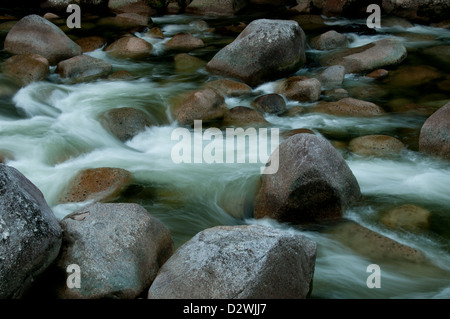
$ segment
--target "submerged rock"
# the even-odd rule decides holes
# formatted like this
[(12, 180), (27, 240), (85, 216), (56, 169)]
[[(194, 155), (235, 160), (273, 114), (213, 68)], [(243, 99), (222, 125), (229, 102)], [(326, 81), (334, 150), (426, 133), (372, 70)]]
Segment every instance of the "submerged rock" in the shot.
[(345, 98), (338, 101), (332, 102), (320, 102), (310, 110), (313, 112), (325, 113), (338, 116), (355, 116), (359, 117), (372, 116), (377, 116), (381, 115), (385, 113), (383, 109), (379, 106), (371, 102), (369, 102), (352, 98)]
[(128, 107), (123, 107), (110, 110), (104, 113), (101, 120), (106, 128), (121, 141), (124, 142), (132, 138), (136, 135), (145, 130), (147, 127), (152, 126), (152, 122), (149, 116), (144, 112), (140, 110), (134, 108)]
[(429, 224), (429, 219), (431, 214), (430, 211), (418, 206), (410, 204), (406, 204), (401, 206), (393, 208), (382, 214), (380, 221), (386, 226), (390, 228), (397, 229), (405, 229), (409, 231), (415, 231), (428, 228)]
[(59, 62), (81, 54), (82, 52), (81, 48), (65, 34), (57, 26), (45, 19), (37, 15), (30, 15), (23, 18), (14, 25), (8, 33), (4, 43), (4, 50), (12, 54), (37, 54), (47, 59), (50, 65), (55, 65)]
[(349, 144), (349, 150), (357, 154), (365, 156), (377, 156), (382, 157), (387, 156), (398, 155), (404, 148), (405, 150), (405, 145), (401, 141), (396, 138), (390, 136), (384, 135), (369, 135), (352, 139)]
[(179, 53), (181, 54), (177, 54), (174, 58), (175, 66), (175, 70), (178, 72), (194, 72), (199, 69), (204, 67), (205, 66), (207, 62), (201, 59), (186, 53)]
[(282, 142), (269, 159), (273, 166), (278, 159), (278, 171), (273, 174), (264, 174), (261, 179), (261, 184), (254, 201), (254, 218), (261, 218), (268, 217), (283, 222), (288, 222), (298, 224), (327, 220), (338, 219), (342, 216), (343, 211), (351, 204), (359, 199), (361, 195), (358, 182), (342, 156), (325, 138), (311, 134), (296, 134)]
[(250, 226), (219, 226), (202, 231), (178, 249), (170, 259), (164, 264), (150, 288), (148, 294), (148, 299), (264, 299), (268, 298), (277, 299), (304, 299), (311, 294), (317, 248), (315, 243), (300, 234), (294, 234), (266, 226), (252, 225)]
[(259, 19), (251, 22), (239, 35), (233, 42), (225, 47), (217, 53), (207, 65), (206, 67), (209, 72), (233, 78), (239, 79), (251, 86), (256, 86), (265, 82), (280, 78), (296, 71), (305, 63), (306, 59), (305, 51), (306, 47), (306, 38), (304, 33), (298, 24), (294, 21)]
[(71, 181), (59, 199), (61, 203), (80, 202), (91, 200), (100, 201), (106, 201), (114, 199), (122, 193), (127, 187), (131, 185), (133, 178), (131, 173), (125, 169), (104, 167), (102, 168), (86, 169), (77, 174)]
[(320, 63), (325, 66), (337, 65), (341, 65), (345, 67), (346, 73), (362, 73), (389, 66), (400, 64), (407, 56), (407, 50), (400, 40), (391, 38), (376, 41), (360, 47), (346, 49), (335, 51), (325, 55), (320, 59)]
[(66, 216), (61, 222), (63, 237), (61, 252), (55, 262), (56, 269), (62, 272), (66, 272), (67, 267), (72, 264), (80, 266), (81, 280), (79, 288), (68, 288), (65, 279), (58, 283), (57, 292), (57, 297), (64, 299), (94, 299), (105, 298), (134, 299), (138, 297), (148, 289), (156, 276), (159, 269), (172, 254), (174, 249), (172, 237), (169, 230), (157, 219), (150, 215), (148, 211), (138, 204), (110, 204), (96, 203)]
[(0, 284), (0, 299), (21, 298), (30, 289), (35, 279), (47, 269), (58, 255), (61, 244), (61, 228), (57, 219), (48, 205), (39, 189), (17, 170), (4, 164), (0, 164)]
[(447, 103), (428, 118), (423, 125), (420, 132), (419, 147), (420, 152), (434, 156), (437, 156), (450, 161), (450, 103)]
[(6, 60), (3, 65), (3, 72), (14, 80), (17, 84), (21, 86), (25, 86), (33, 82), (39, 81), (45, 79), (50, 73), (49, 67), (49, 63), (47, 59), (39, 55), (35, 54), (21, 54), (10, 57)]
[(392, 239), (373, 231), (353, 222), (348, 221), (340, 223), (327, 232), (335, 239), (341, 242), (356, 252), (373, 260), (383, 260), (388, 259), (392, 260), (419, 263), (426, 262), (427, 260), (426, 256), (420, 251), (411, 247), (402, 244)]

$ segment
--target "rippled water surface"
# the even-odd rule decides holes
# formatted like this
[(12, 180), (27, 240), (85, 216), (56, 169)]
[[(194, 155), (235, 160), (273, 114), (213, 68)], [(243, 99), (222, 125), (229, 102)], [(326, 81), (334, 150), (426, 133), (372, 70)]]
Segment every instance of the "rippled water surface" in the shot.
[[(348, 118), (315, 113), (308, 113), (291, 117), (266, 115), (266, 120), (281, 131), (299, 128), (308, 128), (336, 143), (344, 144), (354, 137), (371, 134), (385, 134), (398, 137), (408, 148), (398, 156), (389, 158), (362, 157), (339, 148), (358, 181), (363, 195), (362, 201), (344, 213), (344, 217), (408, 246), (421, 250), (430, 260), (426, 263), (402, 262), (382, 258), (372, 259), (340, 242), (324, 229), (310, 229), (281, 224), (270, 220), (253, 220), (252, 215), (252, 200), (258, 185), (260, 164), (175, 164), (171, 158), (171, 151), (176, 142), (171, 140), (171, 134), (177, 125), (171, 115), (169, 104), (175, 95), (202, 87), (205, 82), (218, 78), (207, 73), (204, 68), (188, 73), (175, 71), (172, 55), (165, 52), (163, 44), (177, 32), (187, 31), (204, 40), (206, 48), (191, 53), (207, 61), (222, 47), (234, 39), (232, 35), (220, 35), (211, 32), (192, 15), (154, 17), (153, 22), (163, 30), (166, 39), (151, 39), (140, 33), (134, 34), (154, 44), (154, 57), (141, 61), (115, 59), (101, 50), (87, 54), (112, 63), (114, 70), (126, 70), (134, 74), (135, 79), (119, 81), (100, 80), (95, 82), (69, 85), (53, 74), (48, 80), (34, 83), (19, 90), (0, 74), (0, 150), (12, 156), (6, 163), (19, 170), (40, 188), (57, 217), (61, 218), (87, 203), (58, 204), (58, 196), (71, 179), (83, 169), (99, 167), (120, 167), (133, 173), (135, 184), (116, 201), (140, 203), (170, 229), (177, 247), (201, 230), (218, 225), (264, 224), (302, 233), (318, 243), (318, 252), (312, 298), (450, 298), (450, 163), (419, 154), (417, 147), (418, 133), (428, 114), (388, 111), (398, 104), (414, 102), (424, 105), (433, 111), (450, 100), (449, 93), (438, 88), (435, 81), (409, 89), (355, 75), (346, 75), (343, 87), (363, 99), (377, 103), (389, 112), (378, 118)], [(398, 37), (408, 49), (408, 58), (402, 65), (432, 65), (445, 77), (450, 69), (449, 65), (423, 54), (423, 50), (432, 46), (450, 44), (450, 30), (415, 25), (411, 28), (391, 27), (365, 33), (355, 32), (350, 26), (355, 25), (361, 30), (362, 21), (329, 20), (324, 28), (333, 28), (348, 35), (351, 48), (387, 37)], [(112, 136), (99, 120), (104, 111), (120, 107), (132, 107), (146, 111), (156, 124), (124, 144)], [(416, 204), (431, 212), (429, 229), (418, 232), (389, 229), (379, 222), (382, 211), (404, 204)], [(229, 108), (240, 105), (250, 106), (253, 98), (261, 94), (274, 92), (273, 82), (254, 88), (252, 96), (226, 99)], [(376, 263), (381, 267), (381, 289), (369, 289), (366, 284), (368, 265)], [(316, 62), (322, 53), (308, 48), (308, 64), (297, 74), (312, 75), (320, 68)], [(219, 27), (236, 21), (205, 19), (209, 27)], [(315, 104), (288, 101), (288, 107), (302, 106), (307, 110)]]

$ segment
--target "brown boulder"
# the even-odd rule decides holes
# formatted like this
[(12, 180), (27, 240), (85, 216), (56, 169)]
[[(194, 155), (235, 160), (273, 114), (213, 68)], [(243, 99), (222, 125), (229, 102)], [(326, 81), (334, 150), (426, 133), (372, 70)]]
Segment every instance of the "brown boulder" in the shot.
[(348, 40), (346, 36), (333, 30), (331, 30), (318, 36), (311, 39), (310, 44), (314, 49), (319, 50), (329, 50), (348, 47)]
[(19, 54), (11, 57), (4, 62), (3, 67), (3, 72), (14, 80), (17, 84), (21, 86), (25, 86), (33, 82), (42, 80), (46, 78), (50, 73), (49, 68), (49, 63), (47, 59), (39, 55), (35, 54)]
[(349, 116), (366, 117), (383, 115), (384, 111), (381, 107), (371, 102), (364, 101), (352, 98), (345, 98), (335, 102), (321, 102), (316, 106), (312, 108), (313, 112), (325, 113), (338, 116)]
[(222, 118), (228, 109), (227, 108), (223, 97), (215, 91), (211, 89), (205, 89), (196, 91), (189, 94), (184, 98), (176, 110), (176, 118), (180, 125), (193, 125), (195, 120), (201, 120), (205, 122), (215, 121)]
[(137, 37), (122, 37), (117, 40), (105, 48), (105, 51), (115, 57), (120, 58), (140, 59), (148, 57), (151, 55), (153, 47), (150, 43), (144, 40)]
[(256, 109), (263, 112), (271, 114), (279, 114), (283, 113), (287, 110), (286, 105), (286, 103), (284, 99), (281, 95), (277, 94), (266, 94), (258, 97), (252, 102), (252, 106)]
[(117, 168), (106, 168), (87, 169), (77, 174), (70, 182), (60, 198), (60, 203), (81, 202), (90, 200), (101, 201), (107, 201), (112, 200), (122, 193), (132, 182), (133, 178), (131, 173), (123, 169)]
[(201, 39), (197, 38), (191, 34), (186, 32), (182, 32), (173, 36), (170, 40), (165, 43), (165, 47), (169, 50), (174, 51), (188, 52), (205, 46), (204, 42)]
[(67, 79), (73, 83), (86, 82), (106, 77), (110, 73), (112, 69), (112, 65), (105, 61), (86, 55), (80, 55), (58, 63), (55, 72), (63, 78)]
[(415, 231), (428, 228), (429, 224), (429, 220), (431, 213), (427, 210), (421, 207), (414, 205), (406, 204), (401, 206), (393, 208), (388, 211), (383, 213), (380, 220), (384, 225), (390, 228), (397, 229), (404, 229), (410, 231)]
[(175, 65), (175, 70), (178, 72), (194, 72), (199, 69), (205, 66), (207, 62), (201, 59), (186, 53), (182, 53), (175, 55), (174, 59)]
[(252, 91), (251, 87), (244, 83), (228, 79), (221, 79), (205, 83), (205, 88), (209, 88), (213, 89), (220, 94), (227, 97), (236, 97), (251, 93)]
[(265, 125), (270, 123), (265, 119), (262, 113), (256, 110), (243, 106), (238, 106), (228, 110), (224, 115), (224, 118), (222, 124), (224, 126), (232, 126), (239, 127), (253, 125)]
[(48, 60), (50, 65), (54, 65), (61, 61), (82, 54), (80, 46), (70, 39), (57, 26), (45, 19), (37, 15), (30, 15), (23, 18), (14, 25), (8, 33), (4, 43), (4, 50), (12, 54), (36, 54), (40, 55)]
[(242, 9), (248, 4), (248, 0), (219, 0), (215, 1), (207, 0), (193, 0), (185, 9), (186, 13), (194, 14), (198, 15), (217, 16), (230, 16), (234, 15)]
[(343, 211), (351, 204), (359, 199), (361, 195), (359, 186), (357, 181), (341, 154), (323, 137), (312, 134), (296, 134), (283, 141), (269, 159), (273, 167), (278, 161), (278, 171), (273, 174), (264, 174), (261, 179), (261, 183), (254, 202), (254, 218), (270, 217), (279, 221), (297, 224), (337, 219), (341, 218)]
[(297, 101), (302, 102), (314, 102), (320, 99), (321, 92), (322, 88), (320, 81), (314, 78), (310, 78), (302, 76), (294, 76), (286, 79), (282, 80), (278, 83), (276, 87), (275, 92), (284, 96), (288, 99)]
[(152, 125), (152, 121), (147, 114), (140, 110), (128, 107), (123, 107), (110, 110), (103, 114), (102, 121), (105, 127), (114, 135), (120, 140), (124, 142), (132, 138), (136, 135), (143, 131), (148, 127)]
[(98, 25), (109, 28), (113, 29), (124, 30), (130, 30), (137, 27), (147, 27), (149, 23), (149, 17), (134, 13), (120, 13), (113, 17), (104, 17), (98, 20)]
[(83, 52), (90, 52), (99, 49), (103, 47), (107, 44), (106, 40), (102, 37), (98, 36), (91, 36), (87, 37), (81, 38), (75, 40), (75, 44), (76, 42), (81, 48)]
[(405, 147), (401, 141), (396, 138), (390, 136), (382, 135), (371, 135), (367, 136), (364, 136), (352, 139), (349, 144), (349, 150), (357, 154), (365, 156), (389, 156), (399, 154)]
[(428, 118), (423, 125), (420, 132), (419, 147), (420, 152), (431, 155), (441, 157), (447, 160), (450, 160), (450, 103), (447, 103)]

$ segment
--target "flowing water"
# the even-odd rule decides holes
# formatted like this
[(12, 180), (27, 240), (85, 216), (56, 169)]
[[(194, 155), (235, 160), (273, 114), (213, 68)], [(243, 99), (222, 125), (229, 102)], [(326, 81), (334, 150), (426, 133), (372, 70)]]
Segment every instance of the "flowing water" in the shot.
[[(279, 223), (272, 220), (256, 220), (252, 218), (252, 203), (260, 176), (261, 163), (230, 164), (175, 164), (170, 153), (177, 142), (170, 139), (177, 125), (171, 115), (169, 104), (172, 98), (184, 92), (200, 88), (208, 81), (216, 78), (202, 68), (191, 72), (176, 72), (172, 55), (165, 52), (163, 44), (177, 32), (187, 31), (203, 39), (207, 47), (192, 53), (207, 61), (222, 47), (233, 40), (233, 36), (209, 32), (197, 17), (186, 15), (154, 17), (153, 22), (163, 30), (166, 39), (151, 39), (140, 33), (134, 34), (154, 44), (154, 57), (140, 61), (114, 59), (100, 49), (87, 54), (110, 62), (116, 70), (126, 70), (134, 74), (135, 79), (114, 81), (107, 80), (67, 85), (53, 73), (48, 80), (31, 84), (20, 90), (0, 74), (0, 153), (9, 154), (7, 164), (19, 170), (40, 188), (58, 219), (89, 203), (58, 204), (58, 196), (73, 177), (83, 169), (99, 167), (116, 167), (126, 169), (134, 175), (135, 183), (117, 201), (139, 203), (171, 229), (176, 248), (201, 230), (219, 225), (265, 224), (305, 235), (319, 244), (312, 298), (450, 298), (450, 163), (419, 154), (417, 147), (418, 133), (428, 115), (405, 112), (390, 112), (378, 118), (352, 118), (310, 113), (290, 117), (266, 115), (268, 121), (281, 131), (298, 128), (308, 128), (338, 143), (347, 142), (353, 137), (370, 134), (387, 134), (399, 138), (408, 148), (399, 156), (388, 158), (361, 157), (339, 148), (360, 185), (363, 199), (344, 213), (344, 217), (399, 242), (424, 252), (430, 263), (403, 262), (380, 258), (372, 259), (346, 246), (321, 228), (311, 229)], [(397, 37), (404, 42), (409, 54), (403, 65), (432, 65), (444, 74), (450, 70), (450, 64), (422, 55), (423, 48), (450, 43), (450, 30), (422, 26), (385, 28), (363, 32), (365, 21), (335, 19), (326, 21), (325, 26), (346, 33), (353, 48), (385, 37)], [(399, 101), (416, 102), (435, 110), (449, 99), (448, 91), (439, 89), (435, 82), (412, 88), (400, 88), (355, 75), (346, 75), (343, 87), (356, 94), (364, 94), (366, 89), (373, 89), (365, 98), (387, 109)], [(121, 107), (132, 107), (146, 111), (156, 124), (123, 144), (101, 125), (100, 118), (105, 111)], [(416, 204), (431, 212), (429, 229), (417, 232), (390, 229), (380, 224), (380, 214), (385, 210), (403, 204)], [(261, 94), (274, 92), (273, 82), (254, 88), (251, 96), (226, 99), (229, 108), (239, 105), (249, 106), (253, 98)], [(370, 289), (366, 284), (368, 265), (376, 263), (381, 266), (381, 288)], [(308, 48), (309, 63), (297, 74), (312, 75), (319, 67), (315, 60), (322, 53)], [(205, 19), (209, 26), (218, 28), (241, 20)], [(301, 106), (307, 110), (313, 103), (288, 102), (288, 107)], [(240, 17), (245, 22), (255, 17)], [(312, 36), (318, 30), (306, 32)]]

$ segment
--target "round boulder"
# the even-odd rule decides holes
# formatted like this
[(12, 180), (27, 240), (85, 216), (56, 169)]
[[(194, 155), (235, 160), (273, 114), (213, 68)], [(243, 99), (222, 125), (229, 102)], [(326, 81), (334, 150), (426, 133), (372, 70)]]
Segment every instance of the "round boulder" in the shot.
[(82, 53), (81, 47), (73, 41), (59, 28), (55, 25), (42, 17), (33, 14), (33, 15), (26, 16), (16, 23), (8, 33), (4, 43), (4, 50), (12, 54), (37, 54), (47, 59), (50, 65), (55, 65), (60, 61), (65, 60), (78, 55)]
[(39, 55), (35, 54), (22, 54), (13, 56), (6, 60), (3, 65), (3, 72), (10, 77), (21, 86), (25, 86), (33, 82), (42, 80), (46, 78), (50, 73), (49, 68), (49, 63), (47, 59)]
[(349, 144), (349, 150), (354, 153), (365, 156), (378, 156), (382, 157), (387, 156), (397, 155), (406, 147), (401, 141), (396, 138), (390, 136), (384, 135), (369, 135), (352, 139)]
[(40, 190), (15, 168), (0, 163), (0, 284), (0, 299), (20, 298), (30, 289), (33, 281), (49, 267), (58, 255), (61, 244), (61, 228), (57, 219), (45, 200)]
[(254, 201), (254, 218), (261, 218), (268, 217), (283, 222), (298, 224), (336, 219), (340, 218), (344, 210), (351, 204), (359, 199), (361, 195), (358, 182), (342, 156), (326, 139), (320, 136), (311, 134), (296, 134), (283, 141), (270, 157), (271, 166), (278, 164), (278, 170), (272, 174), (264, 174), (261, 178), (261, 184)]
[(281, 95), (277, 94), (266, 94), (256, 98), (252, 103), (252, 106), (256, 109), (263, 112), (271, 114), (279, 114), (283, 113), (287, 110), (286, 105), (286, 103), (284, 99)]
[(128, 107), (124, 107), (107, 111), (102, 117), (102, 121), (109, 131), (119, 139), (124, 142), (132, 138), (139, 133), (143, 131), (148, 127), (152, 125), (151, 120), (147, 114), (143, 111)]
[(267, 298), (278, 299), (304, 299), (311, 293), (317, 247), (315, 243), (300, 234), (294, 234), (266, 226), (253, 225), (249, 226), (219, 226), (205, 230), (199, 233), (177, 250), (171, 258), (164, 264), (149, 290), (148, 299), (172, 299), (176, 298), (191, 299), (259, 299)]
[(280, 78), (296, 71), (305, 63), (306, 59), (305, 51), (306, 45), (306, 39), (305, 34), (296, 21), (259, 19), (251, 22), (239, 35), (235, 40), (217, 53), (207, 65), (206, 67), (209, 72), (233, 78), (239, 79), (251, 86), (256, 86), (265, 82)]
[(65, 280), (59, 283), (57, 290), (57, 297), (61, 299), (97, 299), (102, 298), (125, 299), (134, 299), (138, 297), (149, 288), (161, 266), (173, 253), (173, 241), (169, 230), (157, 219), (151, 216), (148, 211), (138, 204), (112, 204), (96, 203), (66, 216), (61, 222), (63, 237), (61, 251), (55, 263), (57, 270), (65, 272), (69, 265), (77, 265), (80, 270), (81, 279), (79, 287), (68, 287)]
[(287, 99), (302, 102), (314, 102), (320, 99), (321, 92), (322, 88), (320, 81), (314, 78), (310, 78), (303, 76), (294, 76), (280, 81), (277, 85), (275, 92), (286, 97)]
[(450, 103), (448, 103), (439, 109), (428, 118), (423, 125), (420, 132), (419, 147), (420, 152), (430, 155), (440, 157), (447, 160), (450, 160)]
[(130, 36), (120, 38), (105, 48), (105, 51), (115, 57), (120, 58), (140, 59), (148, 57), (151, 55), (153, 47), (150, 43), (142, 39), (135, 37)]

